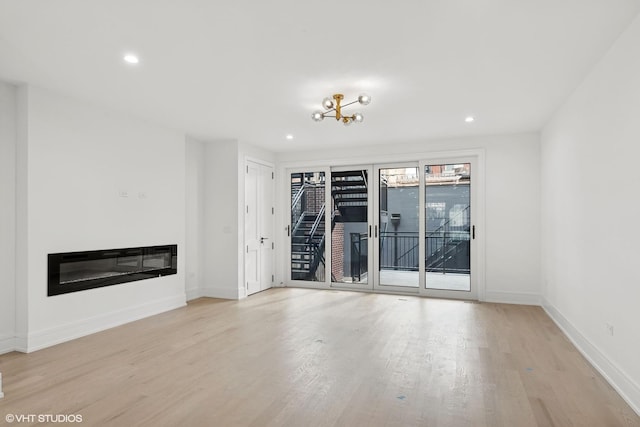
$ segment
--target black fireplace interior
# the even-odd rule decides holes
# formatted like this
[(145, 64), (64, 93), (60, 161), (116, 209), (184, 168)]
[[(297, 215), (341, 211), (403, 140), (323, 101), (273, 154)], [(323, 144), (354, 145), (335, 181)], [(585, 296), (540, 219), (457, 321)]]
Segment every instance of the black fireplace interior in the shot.
[(177, 273), (177, 245), (164, 245), (162, 246), (154, 246), (51, 254), (48, 255), (48, 296), (56, 295), (158, 277)]

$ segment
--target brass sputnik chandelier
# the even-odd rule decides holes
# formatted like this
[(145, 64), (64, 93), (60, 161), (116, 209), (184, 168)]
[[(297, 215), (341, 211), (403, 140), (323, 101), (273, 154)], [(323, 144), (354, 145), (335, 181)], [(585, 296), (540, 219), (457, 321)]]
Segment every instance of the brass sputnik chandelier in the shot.
[[(364, 94), (360, 95), (357, 100), (341, 105), (341, 103), (344, 98), (344, 94), (334, 94), (332, 98), (327, 97), (323, 100), (322, 105), (325, 110), (324, 112), (319, 110), (312, 113), (311, 118), (317, 122), (321, 121), (326, 117), (330, 117), (334, 118), (338, 121), (342, 121), (345, 126), (347, 126), (354, 122), (359, 123), (363, 121), (364, 117), (361, 113), (357, 112), (351, 115), (343, 115), (342, 108), (358, 103), (362, 105), (368, 105), (371, 100), (371, 96)], [(329, 114), (334, 112), (336, 114)]]

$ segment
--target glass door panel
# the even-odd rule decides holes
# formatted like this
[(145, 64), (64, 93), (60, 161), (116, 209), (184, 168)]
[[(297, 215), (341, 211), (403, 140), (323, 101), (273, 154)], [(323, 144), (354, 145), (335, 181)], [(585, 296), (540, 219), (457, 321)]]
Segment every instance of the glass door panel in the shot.
[(400, 167), (379, 168), (378, 181), (378, 214), (376, 232), (378, 239), (378, 285), (383, 286), (392, 286), (408, 288), (419, 288), (419, 184), (418, 167)]
[(291, 194), (291, 222), (289, 228), (291, 243), (290, 251), (291, 257), (291, 279), (308, 281), (325, 282), (325, 254), (326, 250), (325, 227), (325, 172), (300, 172), (290, 174), (291, 180), (290, 186)]
[(331, 197), (332, 203), (331, 226), (331, 282), (359, 286), (367, 286), (369, 282), (368, 270), (369, 258), (369, 214), (368, 210), (369, 188), (369, 173), (367, 169), (357, 169), (353, 170), (331, 170)]
[(438, 164), (425, 166), (425, 254), (426, 288), (451, 291), (471, 291), (471, 233), (472, 229), (471, 220), (471, 163), (461, 163), (459, 164)]

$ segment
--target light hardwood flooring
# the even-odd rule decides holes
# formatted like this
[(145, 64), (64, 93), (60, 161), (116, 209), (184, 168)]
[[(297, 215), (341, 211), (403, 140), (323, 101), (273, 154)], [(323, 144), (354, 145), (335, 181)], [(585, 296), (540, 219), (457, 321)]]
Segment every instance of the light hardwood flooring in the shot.
[(579, 353), (539, 307), (453, 301), (390, 295), (298, 289), (272, 289), (239, 301), (199, 299), (182, 308), (29, 354), (11, 353), (0, 357), (0, 371), (3, 375), (5, 398), (0, 401), (0, 425), (8, 414), (82, 414), (83, 425), (116, 426), (414, 426), (511, 426), (640, 426), (640, 419)]

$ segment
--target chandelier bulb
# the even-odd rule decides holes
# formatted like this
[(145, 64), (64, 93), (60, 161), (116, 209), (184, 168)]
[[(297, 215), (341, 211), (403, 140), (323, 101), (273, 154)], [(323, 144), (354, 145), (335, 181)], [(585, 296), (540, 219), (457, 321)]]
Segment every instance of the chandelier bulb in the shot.
[(361, 113), (357, 112), (353, 115), (353, 119), (356, 123), (360, 123), (364, 120), (364, 116)]
[(369, 95), (365, 94), (361, 94), (358, 98), (358, 102), (363, 105), (367, 105), (371, 102), (371, 98)]
[(311, 116), (312, 119), (317, 122), (322, 121), (324, 118), (324, 114), (320, 111), (314, 111)]
[(326, 97), (322, 102), (322, 106), (326, 109), (328, 110), (334, 108), (334, 101), (330, 98)]
[(345, 117), (341, 120), (343, 120), (343, 124), (346, 126), (348, 126), (352, 124), (353, 120), (351, 117)]

